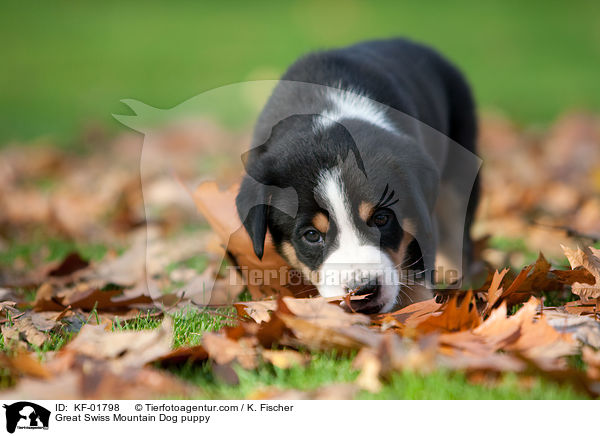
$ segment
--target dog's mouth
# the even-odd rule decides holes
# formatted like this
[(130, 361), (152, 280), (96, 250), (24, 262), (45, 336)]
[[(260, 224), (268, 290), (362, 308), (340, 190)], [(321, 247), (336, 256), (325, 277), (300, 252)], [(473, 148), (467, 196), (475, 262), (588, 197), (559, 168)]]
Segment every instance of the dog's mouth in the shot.
[[(375, 314), (380, 312), (384, 305), (380, 300), (379, 296), (380, 294), (380, 284), (375, 287), (366, 289), (362, 288), (350, 290), (344, 299), (343, 304), (344, 307), (353, 312), (357, 312), (367, 314)], [(362, 297), (360, 298), (351, 298), (353, 297)]]

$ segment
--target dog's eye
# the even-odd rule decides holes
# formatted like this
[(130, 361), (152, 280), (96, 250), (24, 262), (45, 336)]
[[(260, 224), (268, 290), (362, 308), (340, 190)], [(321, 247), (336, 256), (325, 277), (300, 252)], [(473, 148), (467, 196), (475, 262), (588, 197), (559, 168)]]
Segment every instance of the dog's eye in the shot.
[(318, 231), (314, 230), (310, 229), (312, 230), (308, 230), (303, 234), (303, 238), (308, 242), (314, 244), (319, 243), (323, 241), (323, 239), (321, 235)]
[(390, 217), (389, 213), (377, 213), (372, 217), (371, 221), (372, 225), (378, 227), (382, 227), (386, 225), (389, 221)]

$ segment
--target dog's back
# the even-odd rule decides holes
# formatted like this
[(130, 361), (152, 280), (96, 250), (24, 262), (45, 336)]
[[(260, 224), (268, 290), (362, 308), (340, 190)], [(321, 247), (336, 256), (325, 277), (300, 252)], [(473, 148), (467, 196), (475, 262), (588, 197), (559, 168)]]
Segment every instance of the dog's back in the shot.
[[(340, 89), (363, 95), (418, 120), (451, 139), (472, 153), (476, 152), (477, 125), (474, 102), (470, 88), (459, 70), (434, 50), (424, 45), (402, 38), (363, 42), (348, 47), (311, 53), (299, 59), (287, 69), (281, 80), (309, 83)], [(451, 186), (462, 183), (461, 177), (457, 177), (457, 172), (465, 165), (463, 153), (447, 153), (443, 154), (440, 176), (443, 191), (438, 198), (437, 215), (458, 216), (453, 219), (437, 219), (439, 261), (447, 269), (461, 269), (466, 277), (472, 261), (472, 245), (470, 231), (479, 197), (479, 177), (473, 184), (464, 222), (464, 236), (462, 241), (454, 223), (463, 212), (457, 200), (463, 193), (465, 186)], [(275, 90), (257, 123), (255, 138), (265, 138), (284, 107), (291, 101), (304, 100), (308, 106), (316, 107), (328, 105), (326, 97), (317, 89), (303, 88), (302, 93), (291, 95), (288, 87), (283, 86)], [(451, 253), (458, 244), (463, 245), (463, 258), (462, 265)], [(262, 143), (259, 139), (254, 145)]]
[(450, 63), (429, 47), (401, 38), (365, 42), (344, 48), (312, 53), (300, 59), (291, 66), (281, 79), (318, 84), (360, 93), (370, 98), (415, 118), (449, 137), (471, 151), (475, 151), (475, 118), (474, 105), (470, 90), (460, 72)]

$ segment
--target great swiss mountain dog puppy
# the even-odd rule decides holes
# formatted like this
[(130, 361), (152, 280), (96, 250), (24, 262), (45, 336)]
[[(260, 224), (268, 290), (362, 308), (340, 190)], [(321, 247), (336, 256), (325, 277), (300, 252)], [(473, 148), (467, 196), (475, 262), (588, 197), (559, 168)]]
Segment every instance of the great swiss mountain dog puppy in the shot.
[(436, 268), (445, 251), (455, 254), (447, 263), (465, 278), (471, 258), (472, 245), (469, 232), (478, 196), (477, 175), (461, 183), (461, 172), (467, 172), (464, 154), (448, 144), (460, 144), (469, 155), (475, 151), (476, 121), (473, 99), (469, 88), (460, 72), (432, 49), (405, 39), (394, 39), (360, 43), (346, 48), (313, 53), (296, 61), (282, 77), (262, 111), (256, 124), (252, 146), (244, 159), (246, 171), (236, 202), (239, 215), (252, 241), (255, 254), (262, 259), (266, 236), (270, 235), (274, 245), (283, 258), (315, 285), (322, 296), (342, 296), (349, 292), (363, 297), (352, 302), (352, 309), (366, 313), (384, 312), (431, 297), (431, 282), (407, 281), (402, 271), (410, 270), (425, 276)]

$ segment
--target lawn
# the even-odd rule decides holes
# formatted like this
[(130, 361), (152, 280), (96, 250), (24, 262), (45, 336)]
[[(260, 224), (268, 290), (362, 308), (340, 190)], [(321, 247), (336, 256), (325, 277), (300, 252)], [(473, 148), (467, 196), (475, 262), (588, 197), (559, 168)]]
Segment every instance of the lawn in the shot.
[(473, 86), (481, 108), (500, 110), (514, 120), (525, 123), (548, 123), (565, 111), (575, 108), (600, 109), (600, 85), (596, 77), (600, 68), (600, 8), (596, 2), (582, 0), (566, 3), (558, 1), (517, 1), (485, 2), (462, 0), (457, 2), (358, 2), (234, 2), (222, 3), (190, 2), (89, 2), (5, 2), (0, 19), (0, 37), (2, 41), (3, 67), (0, 71), (0, 142), (48, 137), (65, 146), (77, 144), (82, 127), (99, 125), (113, 132), (124, 129), (110, 117), (112, 113), (124, 113), (120, 99), (133, 98), (159, 108), (172, 107), (204, 91), (230, 83), (260, 79), (276, 79), (298, 56), (311, 50), (337, 46), (365, 39), (404, 35), (433, 45), (463, 69)]
[[(130, 97), (159, 108), (170, 108), (206, 90), (241, 81), (276, 78), (302, 53), (373, 38), (405, 36), (431, 44), (456, 63), (465, 73), (473, 87), (481, 113), (499, 113), (510, 122), (536, 132), (553, 124), (561, 115), (571, 111), (600, 112), (600, 8), (595, 1), (515, 1), (480, 2), (473, 0), (418, 2), (377, 1), (237, 2), (217, 3), (185, 2), (41, 2), (5, 1), (0, 19), (3, 60), (0, 76), (0, 149), (15, 143), (59, 148), (70, 157), (94, 142), (98, 131), (103, 145), (129, 130), (111, 116), (128, 111), (119, 101)], [(308, 366), (284, 369), (262, 362), (256, 370), (235, 369), (240, 382), (235, 387), (215, 377), (210, 362), (169, 368), (173, 373), (199, 387), (202, 398), (244, 398), (272, 388), (306, 390), (355, 380), (359, 372), (351, 366), (354, 355), (312, 352)], [(471, 383), (463, 373), (437, 370), (432, 373), (398, 372), (391, 377), (377, 395), (362, 391), (357, 398), (398, 399), (563, 399), (584, 398), (580, 392), (536, 376), (526, 385), (511, 373), (492, 385)], [(4, 270), (16, 269), (26, 274), (75, 250), (88, 260), (99, 262), (110, 253), (126, 251), (127, 238), (103, 241), (92, 232), (88, 238), (74, 238), (39, 223), (13, 234), (13, 227), (0, 228), (0, 280)], [(173, 314), (176, 346), (199, 344), (204, 332), (218, 330), (229, 318), (210, 312), (181, 313)], [(538, 253), (520, 237), (493, 236), (490, 248), (499, 252), (520, 252), (515, 268), (534, 261)], [(74, 336), (71, 332), (53, 332), (51, 339), (35, 352), (44, 361), (48, 351), (58, 350)], [(141, 318), (113, 324), (112, 329), (154, 329), (160, 321)], [(34, 178), (23, 183), (47, 195), (57, 190), (57, 179)], [(36, 290), (18, 289), (23, 299), (32, 302)], [(6, 386), (5, 374), (0, 369), (0, 386)], [(0, 352), (8, 349), (0, 334)], [(203, 261), (189, 265), (204, 268)]]
[[(233, 385), (214, 376), (210, 362), (168, 368), (176, 375), (198, 387), (200, 399), (229, 399), (252, 398), (264, 392), (293, 390), (306, 391), (338, 383), (353, 382), (360, 373), (351, 365), (355, 355), (340, 355), (333, 352), (311, 353), (311, 361), (306, 367), (296, 366), (286, 370), (264, 362), (256, 370), (246, 370), (238, 366), (235, 369), (239, 382)], [(508, 374), (491, 385), (470, 383), (463, 373), (437, 370), (426, 375), (410, 371), (395, 373), (379, 393), (360, 392), (356, 399), (429, 399), (433, 400), (448, 399), (547, 399), (587, 399), (585, 395), (576, 391), (570, 386), (561, 386), (541, 378), (535, 378), (525, 385), (515, 376)], [(175, 334), (175, 346), (195, 345), (201, 342), (202, 333), (219, 329), (227, 319), (216, 317), (214, 313), (182, 312), (173, 315)], [(53, 335), (50, 341), (37, 351), (38, 357), (43, 360), (46, 352), (58, 350), (75, 335), (66, 332)], [(156, 328), (161, 322), (140, 317), (134, 320), (123, 322), (113, 330), (140, 330)], [(0, 335), (0, 351), (6, 351), (2, 335)], [(0, 369), (0, 387), (6, 386)]]
[[(234, 365), (238, 381), (234, 383), (221, 378), (212, 371), (212, 361), (200, 363), (166, 366), (167, 370), (199, 389), (195, 395), (204, 399), (234, 399), (262, 397), (265, 393), (299, 391), (308, 391), (341, 383), (353, 383), (360, 373), (352, 364), (356, 354), (329, 352), (310, 352), (310, 362), (305, 366), (295, 366), (283, 369), (266, 362), (261, 362), (256, 369), (250, 370)], [(543, 377), (529, 377), (527, 382), (518, 376), (508, 373), (491, 381), (474, 383), (462, 372), (438, 369), (431, 372), (422, 373), (411, 371), (396, 372), (385, 382), (382, 389), (376, 393), (361, 391), (354, 397), (358, 399), (574, 399), (587, 399), (586, 395), (569, 385), (561, 385)], [(231, 317), (235, 315), (233, 308), (224, 308), (216, 310), (186, 309), (167, 315), (173, 320), (174, 330), (173, 348), (200, 345), (204, 333), (218, 330), (231, 323)], [(42, 251), (49, 253), (46, 261), (61, 259), (72, 250), (78, 250), (85, 259), (100, 261), (108, 249), (97, 245), (75, 244), (54, 239), (46, 243), (31, 243), (25, 251), (22, 246), (5, 252), (0, 260), (0, 264), (11, 265), (17, 258), (33, 264), (34, 253)], [(65, 328), (51, 333), (48, 341), (40, 347), (31, 347), (41, 361), (46, 361), (46, 353), (61, 350), (77, 333)], [(128, 320), (113, 319), (111, 331), (131, 330), (139, 331), (157, 328), (162, 323), (160, 319), (142, 316)], [(94, 308), (83, 320), (83, 324), (98, 322), (102, 313)], [(14, 349), (0, 333), (0, 351), (11, 355)], [(8, 387), (13, 383), (7, 373), (0, 370), (0, 387)], [(490, 245), (505, 248), (505, 244), (519, 242), (503, 240)], [(33, 301), (35, 293), (24, 291), (26, 300)], [(241, 295), (241, 301), (251, 298), (247, 292)], [(565, 301), (555, 301), (551, 304), (560, 304)]]

